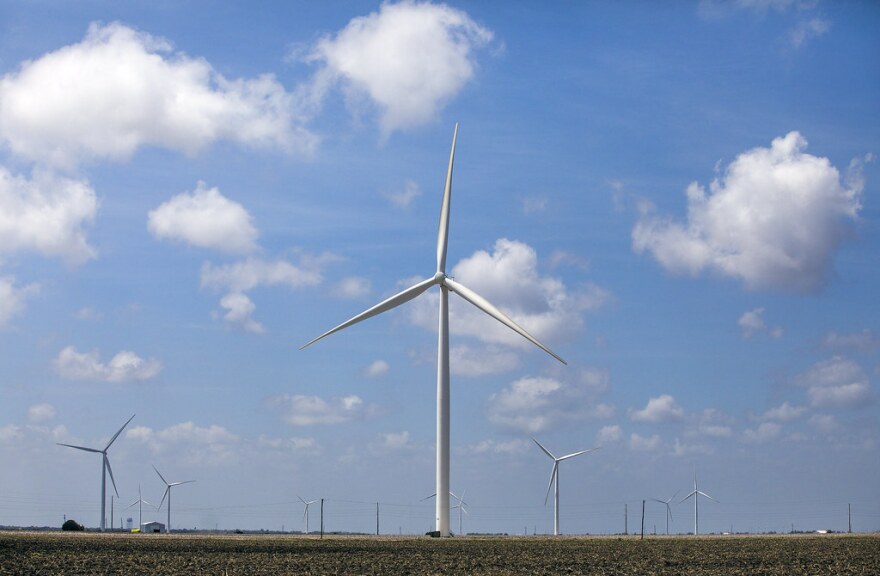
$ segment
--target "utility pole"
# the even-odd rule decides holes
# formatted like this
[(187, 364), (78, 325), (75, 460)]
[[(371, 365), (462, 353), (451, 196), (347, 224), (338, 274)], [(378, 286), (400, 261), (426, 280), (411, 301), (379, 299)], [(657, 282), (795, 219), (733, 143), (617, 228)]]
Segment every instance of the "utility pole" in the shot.
[(848, 533), (852, 533), (851, 512), (851, 504), (848, 504)]
[(379, 533), (379, 502), (377, 502), (376, 505), (376, 534), (378, 537)]
[(111, 495), (111, 532), (114, 528), (114, 497), (115, 496)]
[(644, 539), (644, 528), (645, 506), (645, 501), (643, 498), (642, 504), (642, 508), (641, 527), (641, 534), (640, 539)]
[(320, 515), (321, 515), (320, 524), (320, 539), (323, 539), (324, 531), (324, 498), (321, 498)]
[(628, 514), (627, 505), (625, 502), (625, 527), (624, 534), (628, 536)]

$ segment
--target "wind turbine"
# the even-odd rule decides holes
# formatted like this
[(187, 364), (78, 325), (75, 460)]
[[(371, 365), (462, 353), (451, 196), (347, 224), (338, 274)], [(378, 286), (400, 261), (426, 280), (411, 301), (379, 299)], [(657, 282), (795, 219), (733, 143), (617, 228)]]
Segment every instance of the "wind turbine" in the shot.
[(317, 500), (307, 501), (303, 500), (300, 496), (297, 496), (300, 501), (304, 504), (304, 512), (303, 516), (305, 523), (306, 529), (305, 534), (309, 535), (309, 506), (317, 502)]
[(654, 498), (652, 498), (653, 501), (664, 504), (666, 507), (667, 512), (666, 521), (666, 535), (669, 535), (669, 523), (672, 516), (671, 511), (670, 502), (674, 499), (678, 492), (677, 490), (673, 495), (673, 496), (666, 500), (662, 500)]
[(61, 443), (57, 443), (58, 445), (65, 446), (89, 452), (98, 453), (102, 454), (102, 468), (101, 491), (101, 512), (100, 529), (103, 533), (106, 527), (105, 509), (106, 507), (106, 474), (109, 471), (112, 484), (118, 498), (118, 493), (112, 471), (107, 454), (108, 449), (118, 437), (127, 425), (135, 417), (134, 413), (113, 436), (107, 444), (104, 449), (99, 449)]
[(441, 537), (449, 536), (450, 425), (449, 315), (448, 308), (448, 292), (454, 292), (476, 307), (533, 343), (564, 364), (564, 360), (553, 352), (484, 298), (460, 283), (453, 280), (446, 275), (446, 266), (453, 164), (458, 125), (456, 123), (453, 136), (438, 229), (437, 252), (437, 267), (434, 275), (402, 291), (330, 330), (302, 346), (302, 349), (338, 331), (394, 308), (417, 297), (433, 286), (440, 286), (438, 349), (436, 447), (436, 481), (435, 526)]
[(127, 508), (130, 508), (137, 504), (139, 505), (139, 522), (138, 526), (139, 528), (143, 526), (142, 517), (142, 504), (146, 503), (152, 507), (152, 504), (142, 499), (141, 491), (141, 487), (139, 483), (139, 496), (138, 500), (129, 505)]
[(462, 495), (460, 497), (451, 492), (451, 494), (454, 498), (458, 500), (458, 504), (455, 505), (451, 508), (455, 509), (457, 508), (459, 512), (459, 535), (463, 535), (462, 522), (462, 513), (468, 514), (466, 509), (467, 503), (463, 499), (465, 492), (466, 491), (462, 491)]
[(698, 529), (698, 500), (700, 495), (701, 495), (717, 503), (719, 501), (698, 489), (696, 472), (694, 472), (694, 490), (680, 501), (680, 503), (694, 496), (694, 534), (695, 536), (699, 534)]
[(171, 488), (183, 484), (195, 482), (195, 480), (180, 481), (169, 483), (165, 479), (153, 465), (154, 469), (162, 481), (166, 485), (166, 489), (161, 500), (159, 505), (157, 506), (157, 510), (159, 510), (166, 497), (168, 498), (167, 515), (166, 533), (170, 533), (171, 529)]
[(545, 507), (549, 496), (551, 487), (555, 484), (554, 503), (554, 535), (559, 535), (559, 463), (564, 460), (578, 456), (582, 454), (594, 451), (598, 449), (598, 447), (580, 451), (557, 458), (552, 453), (533, 437), (533, 440), (547, 456), (554, 460), (554, 464), (552, 470), (545, 499)]

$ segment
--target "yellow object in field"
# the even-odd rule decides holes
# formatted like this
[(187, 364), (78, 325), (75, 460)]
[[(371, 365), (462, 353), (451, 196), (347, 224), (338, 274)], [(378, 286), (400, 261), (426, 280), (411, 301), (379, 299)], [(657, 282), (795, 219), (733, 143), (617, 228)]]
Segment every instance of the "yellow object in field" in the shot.
[(134, 528), (130, 531), (133, 533), (140, 533), (140, 529), (138, 528)]

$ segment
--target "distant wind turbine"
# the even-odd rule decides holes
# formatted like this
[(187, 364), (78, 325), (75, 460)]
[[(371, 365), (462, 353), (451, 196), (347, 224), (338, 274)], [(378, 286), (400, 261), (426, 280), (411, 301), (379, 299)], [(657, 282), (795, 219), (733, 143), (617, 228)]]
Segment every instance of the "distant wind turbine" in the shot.
[(451, 492), (451, 494), (454, 498), (458, 500), (458, 504), (451, 507), (454, 509), (458, 508), (459, 514), (459, 535), (463, 535), (462, 520), (462, 513), (469, 514), (466, 509), (467, 503), (463, 499), (465, 492), (466, 491), (462, 491), (462, 495), (460, 497)]
[(551, 488), (555, 483), (554, 502), (554, 535), (559, 535), (559, 463), (564, 460), (597, 450), (598, 447), (580, 451), (557, 458), (552, 453), (533, 437), (533, 440), (547, 456), (554, 460), (554, 464), (552, 470), (545, 499), (545, 507), (548, 500)]
[(303, 517), (305, 521), (305, 534), (309, 534), (309, 506), (317, 502), (318, 500), (306, 501), (299, 496), (297, 496), (300, 501), (304, 504), (304, 512)]
[(147, 504), (152, 507), (151, 503), (142, 499), (141, 491), (141, 487), (139, 483), (139, 488), (138, 490), (139, 496), (138, 500), (129, 505), (127, 508), (130, 508), (137, 504), (139, 505), (139, 522), (138, 526), (139, 528), (143, 526), (142, 517), (142, 504)]
[(698, 489), (696, 472), (694, 472), (694, 490), (680, 501), (680, 503), (692, 497), (694, 498), (694, 534), (695, 536), (699, 534), (698, 527), (698, 500), (700, 495), (701, 495), (717, 503), (719, 501)]
[(171, 489), (172, 487), (188, 483), (192, 483), (196, 480), (188, 480), (168, 483), (157, 469), (153, 466), (154, 469), (162, 481), (166, 485), (166, 489), (163, 495), (162, 499), (157, 507), (157, 510), (161, 509), (161, 506), (167, 496), (168, 499), (166, 533), (171, 533)]
[(678, 492), (677, 490), (673, 495), (673, 496), (666, 500), (662, 500), (654, 498), (652, 498), (653, 501), (664, 504), (666, 508), (667, 513), (666, 518), (666, 535), (669, 535), (669, 523), (672, 516), (671, 511), (670, 502), (674, 499)]
[(564, 364), (564, 360), (549, 349), (483, 297), (446, 275), (446, 267), (453, 164), (458, 125), (456, 124), (453, 136), (438, 229), (437, 252), (437, 267), (434, 275), (402, 291), (330, 330), (302, 346), (302, 349), (338, 331), (394, 308), (417, 297), (433, 286), (440, 286), (439, 324), (438, 337), (436, 480), (435, 526), (441, 537), (449, 537), (450, 424), (449, 314), (448, 309), (448, 294), (453, 291), (476, 307), (527, 339)]
[(107, 455), (107, 451), (123, 430), (135, 415), (133, 414), (119, 430), (115, 433), (107, 444), (104, 449), (100, 449), (60, 443), (58, 445), (69, 447), (89, 452), (98, 453), (102, 454), (101, 502), (101, 509), (100, 530), (104, 531), (106, 527), (105, 508), (106, 510), (106, 477), (108, 470), (115, 491), (118, 498), (118, 493), (109, 460)]

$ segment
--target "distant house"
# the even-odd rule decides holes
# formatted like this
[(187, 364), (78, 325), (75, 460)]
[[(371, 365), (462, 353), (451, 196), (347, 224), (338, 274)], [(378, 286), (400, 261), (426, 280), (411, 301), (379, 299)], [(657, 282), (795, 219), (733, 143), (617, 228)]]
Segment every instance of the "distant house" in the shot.
[(165, 532), (165, 526), (163, 523), (154, 521), (152, 522), (146, 522), (142, 523), (140, 528), (142, 533), (160, 533)]

